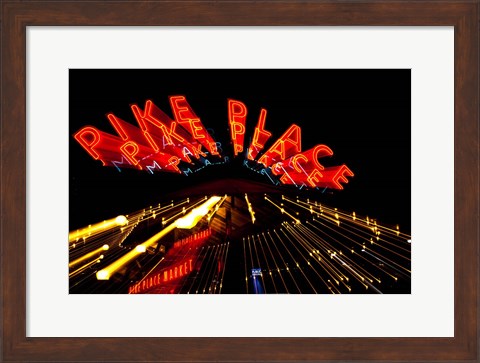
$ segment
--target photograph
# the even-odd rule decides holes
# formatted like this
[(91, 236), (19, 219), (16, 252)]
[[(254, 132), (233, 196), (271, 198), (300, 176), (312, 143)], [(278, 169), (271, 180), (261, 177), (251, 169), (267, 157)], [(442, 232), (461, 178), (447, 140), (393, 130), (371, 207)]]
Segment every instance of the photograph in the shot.
[(69, 231), (68, 252), (69, 294), (411, 294), (411, 69), (69, 69)]
[(480, 0), (360, 1), (144, 1), (30, 1), (0, 0), (1, 39), (0, 224), (1, 362), (479, 362), (479, 291), (479, 18)]

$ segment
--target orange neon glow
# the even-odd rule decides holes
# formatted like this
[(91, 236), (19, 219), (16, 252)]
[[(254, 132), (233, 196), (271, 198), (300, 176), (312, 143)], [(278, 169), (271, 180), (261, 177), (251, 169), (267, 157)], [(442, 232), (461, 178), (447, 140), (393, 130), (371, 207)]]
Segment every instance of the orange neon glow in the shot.
[(178, 167), (179, 163), (180, 163), (180, 159), (179, 158), (175, 156), (171, 156), (169, 160), (169, 164), (168, 165), (173, 168), (179, 172), (181, 172)]
[(253, 139), (249, 147), (248, 152), (248, 159), (253, 160), (257, 157), (258, 153), (262, 151), (266, 143), (272, 134), (264, 129), (267, 112), (267, 110), (262, 108), (260, 112), (259, 119), (256, 127), (255, 128)]
[(334, 167), (326, 168), (323, 172), (325, 178), (330, 179), (333, 184), (338, 188), (336, 189), (343, 189), (343, 186), (339, 183), (341, 182), (348, 183), (347, 175), (348, 176), (353, 177), (354, 173), (344, 164), (343, 165)]
[(219, 155), (216, 147), (216, 143), (203, 125), (199, 117), (195, 114), (184, 96), (170, 96), (169, 98), (171, 107), (176, 121), (196, 140), (203, 146), (213, 155)]
[(308, 184), (312, 187), (316, 187), (317, 185), (316, 183), (320, 182), (323, 176), (321, 172), (317, 169), (314, 169), (308, 176), (306, 180)]
[(193, 271), (194, 267), (193, 258), (189, 258), (183, 260), (179, 263), (172, 265), (161, 270), (153, 273), (149, 275), (141, 281), (133, 285), (129, 286), (128, 294), (136, 294), (141, 293), (153, 287), (155, 287), (168, 282), (176, 280), (188, 275)]
[[(311, 149), (295, 155), (283, 161), (282, 165), (290, 171), (293, 169), (294, 172), (308, 174), (314, 169), (322, 170), (325, 168), (320, 164), (318, 160), (323, 157), (333, 155), (333, 152), (328, 146), (320, 144)], [(273, 172), (273, 165), (272, 170)]]
[(262, 155), (258, 162), (266, 166), (267, 167), (277, 162), (282, 161), (291, 156), (297, 153), (301, 152), (301, 128), (293, 123), (278, 140), (271, 146), (269, 150)]
[(246, 129), (245, 125), (246, 121), (247, 113), (247, 109), (244, 103), (235, 100), (229, 99), (228, 102), (228, 117), (229, 121), (231, 138), (233, 145), (234, 155), (236, 156), (243, 151), (244, 147), (244, 137)]
[(190, 244), (201, 242), (205, 240), (207, 238), (211, 236), (212, 232), (211, 228), (207, 228), (190, 236), (184, 238), (176, 241), (173, 244), (173, 248), (177, 248), (185, 245)]
[[(135, 142), (129, 141), (120, 147), (120, 149), (128, 160), (134, 165), (138, 165), (139, 162), (135, 158), (139, 151), (139, 147), (138, 146)], [(140, 168), (141, 170), (141, 166), (139, 166)]]
[[(150, 172), (159, 171), (182, 173), (179, 166), (181, 162), (194, 164), (193, 159), (199, 160), (206, 165), (211, 164), (207, 158), (208, 154), (219, 155), (220, 145), (212, 137), (188, 103), (185, 96), (169, 96), (169, 100), (174, 116), (174, 120), (161, 110), (150, 100), (146, 100), (144, 110), (136, 105), (131, 105), (131, 109), (140, 128), (130, 124), (111, 113), (106, 115), (119, 136), (116, 136), (103, 132), (91, 126), (86, 126), (72, 135), (90, 156), (106, 165), (124, 168), (136, 168)], [(345, 165), (324, 168), (319, 159), (334, 154), (328, 146), (321, 144), (302, 153), (301, 148), (301, 128), (293, 123), (257, 161), (266, 168), (270, 168), (271, 174), (265, 169), (261, 170), (262, 174), (268, 174), (273, 183), (272, 175), (279, 177), (281, 183), (299, 186), (320, 187), (343, 189), (342, 183), (348, 183), (348, 178), (355, 174)], [(228, 99), (228, 119), (234, 155), (244, 152), (244, 141), (246, 130), (247, 106), (240, 101)], [(265, 129), (267, 110), (261, 109), (251, 144), (248, 146), (247, 160), (256, 160), (272, 134)]]
[(197, 152), (194, 148), (195, 141), (181, 125), (171, 119), (150, 100), (146, 100), (144, 112), (136, 105), (131, 106), (132, 111), (148, 142), (155, 151), (162, 151), (176, 156), (186, 162), (191, 163), (190, 154), (197, 159), (199, 159), (199, 155), (206, 156), (206, 154)]
[(284, 184), (293, 184), (300, 185), (305, 184), (311, 187), (316, 187), (336, 189), (343, 189), (343, 185), (340, 183), (348, 183), (347, 176), (351, 177), (355, 175), (353, 173), (346, 165), (337, 166), (324, 168), (314, 168), (306, 174), (305, 172), (285, 172), (279, 180)]
[[(116, 161), (124, 159), (125, 157), (121, 151), (121, 146), (125, 143), (121, 138), (101, 131), (91, 126), (86, 126), (73, 135), (77, 141), (87, 152), (90, 156), (97, 160), (100, 160), (104, 166), (115, 166)], [(122, 166), (129, 168), (136, 167), (128, 161)]]
[[(147, 100), (145, 104), (145, 108), (143, 112), (141, 110), (137, 105), (132, 105), (131, 108), (136, 119), (142, 130), (148, 132), (153, 135), (165, 138), (165, 142), (169, 145), (175, 145), (175, 141), (182, 143), (186, 140), (177, 132), (177, 123), (169, 118), (165, 113), (155, 106), (151, 100)], [(154, 111), (157, 117), (153, 115)]]
[(300, 167), (299, 166), (299, 160), (304, 160), (302, 161), (307, 162), (309, 161), (308, 157), (302, 154), (297, 154), (292, 157), (290, 162), (295, 171), (300, 172), (302, 171)]
[(99, 159), (98, 153), (94, 151), (94, 147), (99, 143), (100, 139), (100, 135), (99, 131), (95, 128), (90, 126), (86, 126), (73, 135), (74, 137), (87, 152), (95, 159)]
[(276, 163), (271, 166), (271, 170), (273, 175), (280, 175), (285, 173), (285, 170), (283, 166), (283, 162), (280, 162)]

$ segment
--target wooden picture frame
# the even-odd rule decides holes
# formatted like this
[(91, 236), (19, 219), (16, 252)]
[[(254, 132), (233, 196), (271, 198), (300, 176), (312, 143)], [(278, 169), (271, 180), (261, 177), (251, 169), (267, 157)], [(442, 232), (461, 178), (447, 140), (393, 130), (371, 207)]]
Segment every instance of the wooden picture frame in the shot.
[[(220, 2), (216, 1), (177, 1), (153, 2), (141, 1), (107, 2), (40, 1), (28, 2), (6, 0), (1, 3), (2, 14), (1, 147), (1, 266), (2, 335), (1, 356), (3, 361), (300, 361), (369, 361), (479, 361), (478, 335), (479, 269), (479, 141), (478, 116), (479, 84), (478, 57), (479, 1), (388, 1), (336, 2), (332, 1), (308, 2), (283, 1), (278, 3), (265, 1)], [(455, 329), (454, 338), (146, 338), (26, 338), (26, 61), (26, 27), (48, 25), (63, 26), (157, 26), (161, 25), (190, 26), (246, 26), (453, 26), (455, 30), (455, 156), (455, 191), (455, 257)]]

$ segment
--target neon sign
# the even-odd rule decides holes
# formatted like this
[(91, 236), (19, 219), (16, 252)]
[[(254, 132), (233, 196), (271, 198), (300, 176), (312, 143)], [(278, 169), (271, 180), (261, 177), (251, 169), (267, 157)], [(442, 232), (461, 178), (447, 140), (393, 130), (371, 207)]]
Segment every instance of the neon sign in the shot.
[(246, 106), (242, 102), (233, 100), (228, 100), (228, 116), (230, 128), (231, 138), (233, 144), (233, 148), (234, 156), (236, 156), (243, 151), (244, 145), (244, 139), (246, 128), (245, 126), (246, 122), (247, 110)]
[(212, 234), (211, 229), (212, 228), (208, 228), (189, 236), (184, 238), (176, 241), (173, 244), (173, 248), (177, 248), (188, 244), (199, 243), (203, 242), (206, 239)]
[[(174, 118), (173, 120), (150, 100), (146, 101), (143, 110), (137, 105), (132, 105), (131, 109), (139, 127), (134, 126), (111, 113), (106, 116), (119, 136), (111, 135), (92, 126), (85, 126), (73, 135), (75, 139), (93, 159), (101, 161), (104, 166), (113, 166), (120, 170), (124, 168), (134, 168), (152, 173), (157, 172), (167, 172), (180, 173), (187, 176), (207, 166), (229, 162), (228, 156), (222, 156), (221, 143), (215, 140), (188, 103), (185, 96), (180, 95), (168, 97)], [(267, 110), (262, 108), (249, 145), (245, 153), (244, 166), (268, 177), (272, 183), (298, 186), (296, 187), (343, 189), (342, 183), (348, 183), (348, 177), (354, 177), (353, 173), (345, 164), (338, 166), (324, 166), (319, 160), (334, 154), (328, 146), (321, 144), (302, 152), (301, 127), (293, 123), (265, 152), (265, 147), (272, 135), (265, 127)], [(248, 111), (247, 107), (242, 101), (228, 99), (228, 121), (234, 157), (243, 153), (247, 127), (246, 123)]]
[(149, 289), (184, 277), (190, 274), (193, 270), (194, 266), (192, 258), (188, 258), (174, 265), (164, 269), (158, 272), (159, 273), (150, 274), (143, 280), (133, 285), (129, 286), (129, 294), (136, 294), (141, 293)]
[(248, 152), (247, 158), (250, 160), (255, 160), (260, 151), (264, 148), (266, 143), (272, 134), (264, 129), (267, 110), (261, 108), (259, 119), (256, 127), (255, 128), (253, 139), (249, 147)]

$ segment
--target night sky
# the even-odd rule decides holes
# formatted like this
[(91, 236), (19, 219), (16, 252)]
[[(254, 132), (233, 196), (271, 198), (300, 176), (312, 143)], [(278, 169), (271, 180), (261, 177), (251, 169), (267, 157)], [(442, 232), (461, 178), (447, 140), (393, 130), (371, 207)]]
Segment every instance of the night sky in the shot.
[[(311, 195), (328, 205), (370, 216), (385, 224), (400, 224), (402, 231), (410, 233), (411, 183), (411, 85), (410, 70), (326, 70), (308, 69), (208, 70), (204, 69), (124, 70), (70, 70), (69, 90), (70, 104), (70, 145), (69, 149), (70, 197), (70, 230), (140, 209), (152, 204), (162, 202), (168, 193), (192, 187), (201, 182), (225, 178), (250, 178), (270, 184), (269, 180), (242, 167), (243, 156), (227, 165), (209, 167), (190, 176), (161, 173), (151, 174), (141, 170), (125, 169), (120, 172), (93, 159), (71, 136), (84, 126), (91, 125), (100, 130), (117, 135), (105, 115), (111, 112), (122, 119), (138, 126), (129, 106), (136, 103), (143, 109), (146, 100), (150, 99), (173, 119), (168, 96), (183, 95), (207, 129), (213, 130), (212, 136), (222, 144), (223, 155), (233, 156), (229, 136), (227, 102), (229, 98), (244, 102), (248, 109), (246, 141), (252, 136), (261, 108), (267, 109), (265, 129), (273, 133), (264, 151), (293, 123), (302, 127), (302, 152), (319, 144), (328, 145), (335, 154), (331, 157), (320, 160), (324, 166), (347, 165), (355, 174), (341, 191), (312, 191)], [(293, 196), (297, 191), (296, 187), (291, 187)]]

